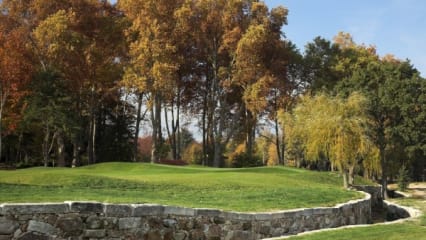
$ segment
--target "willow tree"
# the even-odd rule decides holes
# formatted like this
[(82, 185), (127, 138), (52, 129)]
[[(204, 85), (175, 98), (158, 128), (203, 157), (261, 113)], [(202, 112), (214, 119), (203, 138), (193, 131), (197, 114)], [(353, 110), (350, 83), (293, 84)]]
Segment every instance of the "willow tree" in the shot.
[(366, 110), (367, 99), (358, 93), (353, 93), (346, 99), (336, 97), (332, 97), (322, 94), (313, 97), (309, 96), (304, 96), (298, 105), (294, 110), (294, 116), (297, 135), (301, 138), (304, 146), (306, 157), (308, 161), (315, 161), (322, 156), (326, 156), (335, 167), (342, 173), (344, 187), (352, 186), (354, 179), (354, 171), (358, 164), (363, 161), (373, 161), (372, 156), (376, 155), (371, 153), (376, 151), (373, 143), (370, 139), (368, 132), (369, 119)]

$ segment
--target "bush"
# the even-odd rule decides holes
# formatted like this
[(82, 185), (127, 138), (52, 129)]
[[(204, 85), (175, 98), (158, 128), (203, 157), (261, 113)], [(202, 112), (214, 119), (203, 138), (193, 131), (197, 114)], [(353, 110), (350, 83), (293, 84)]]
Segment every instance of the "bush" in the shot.
[(410, 181), (409, 171), (408, 170), (404, 164), (400, 169), (398, 173), (397, 184), (398, 184), (398, 188), (400, 191), (404, 191), (408, 188)]
[(187, 146), (183, 153), (183, 160), (190, 164), (202, 164), (202, 156), (203, 158), (202, 146), (201, 144), (194, 141), (195, 142), (193, 142)]
[(262, 166), (262, 159), (259, 157), (255, 155), (250, 156), (246, 153), (237, 153), (239, 154), (234, 154), (230, 160), (231, 160), (231, 166), (235, 168), (251, 167), (255, 167)]

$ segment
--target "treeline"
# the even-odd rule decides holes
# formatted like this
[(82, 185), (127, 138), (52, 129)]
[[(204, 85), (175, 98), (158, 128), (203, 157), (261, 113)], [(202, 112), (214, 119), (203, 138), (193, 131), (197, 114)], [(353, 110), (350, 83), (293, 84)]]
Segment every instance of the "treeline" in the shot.
[[(413, 180), (424, 177), (426, 149), (426, 94), (425, 81), (408, 60), (402, 61), (391, 56), (379, 57), (373, 47), (356, 44), (348, 34), (339, 33), (333, 42), (319, 37), (307, 44), (303, 55), (284, 33), (288, 11), (284, 6), (270, 9), (261, 1), (245, 0), (121, 0), (114, 6), (107, 1), (89, 0), (61, 1), (42, 0), (22, 1), (3, 0), (1, 4), (0, 27), (0, 76), (1, 84), (0, 133), (0, 162), (28, 165), (78, 166), (106, 161), (138, 161), (142, 159), (139, 143), (140, 128), (147, 124), (151, 130), (149, 154), (149, 161), (156, 162), (162, 159), (178, 159), (216, 167), (229, 166), (238, 167), (271, 164), (289, 164), (327, 170), (338, 169), (342, 171), (350, 170), (351, 174), (362, 173), (372, 178), (393, 179), (402, 165), (410, 170)], [(332, 134), (312, 136), (302, 131), (315, 123), (300, 119), (315, 119), (336, 126), (344, 122), (330, 121), (315, 114), (315, 108), (300, 110), (302, 95), (313, 98), (321, 96), (331, 101), (311, 101), (311, 105), (346, 103), (349, 110), (329, 113), (347, 120), (349, 128), (340, 128), (343, 138)], [(201, 141), (197, 144), (187, 126), (188, 122), (196, 123)], [(358, 112), (351, 111), (349, 97), (355, 95), (364, 100), (355, 101), (360, 107)], [(351, 147), (360, 139), (369, 140), (360, 142), (363, 152)], [(344, 138), (356, 134), (361, 138)], [(349, 119), (364, 119), (357, 122)]]

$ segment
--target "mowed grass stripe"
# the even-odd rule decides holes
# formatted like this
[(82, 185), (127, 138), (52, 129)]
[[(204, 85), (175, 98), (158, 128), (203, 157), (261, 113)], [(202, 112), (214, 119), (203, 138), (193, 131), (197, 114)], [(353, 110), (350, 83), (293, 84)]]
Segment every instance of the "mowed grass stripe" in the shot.
[(363, 196), (359, 193), (342, 189), (341, 177), (337, 173), (317, 172), (285, 167), (279, 167), (239, 169), (221, 169), (197, 167), (177, 167), (151, 164), (129, 163), (104, 163), (74, 169), (60, 168), (35, 168), (12, 171), (0, 171), (0, 202), (51, 202), (71, 200), (86, 200), (116, 203), (153, 203), (191, 207), (203, 207), (240, 211), (267, 211), (322, 206), (330, 206)]

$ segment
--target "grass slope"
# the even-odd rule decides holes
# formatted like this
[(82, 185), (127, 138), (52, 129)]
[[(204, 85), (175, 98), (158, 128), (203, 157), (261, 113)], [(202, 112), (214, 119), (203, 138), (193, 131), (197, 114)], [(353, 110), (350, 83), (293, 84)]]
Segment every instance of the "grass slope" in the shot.
[(382, 225), (374, 225), (366, 227), (359, 227), (337, 230), (327, 231), (296, 237), (292, 237), (285, 239), (294, 240), (327, 240), (331, 239), (336, 240), (426, 240), (426, 200), (419, 198), (407, 198), (409, 199), (393, 200), (397, 203), (402, 205), (415, 207), (423, 212), (423, 216), (419, 218), (402, 223), (398, 223)]
[(0, 171), (0, 202), (53, 202), (69, 200), (90, 200), (115, 203), (154, 203), (192, 207), (217, 208), (226, 210), (247, 211), (263, 211), (321, 206), (331, 206), (362, 196), (358, 193), (345, 190), (341, 187), (342, 181), (338, 174), (326, 172), (315, 172), (292, 168), (283, 167), (239, 169), (221, 169), (194, 167), (178, 167), (161, 165), (130, 163), (104, 163), (90, 166), (72, 169), (50, 168), (35, 168), (12, 171)]

